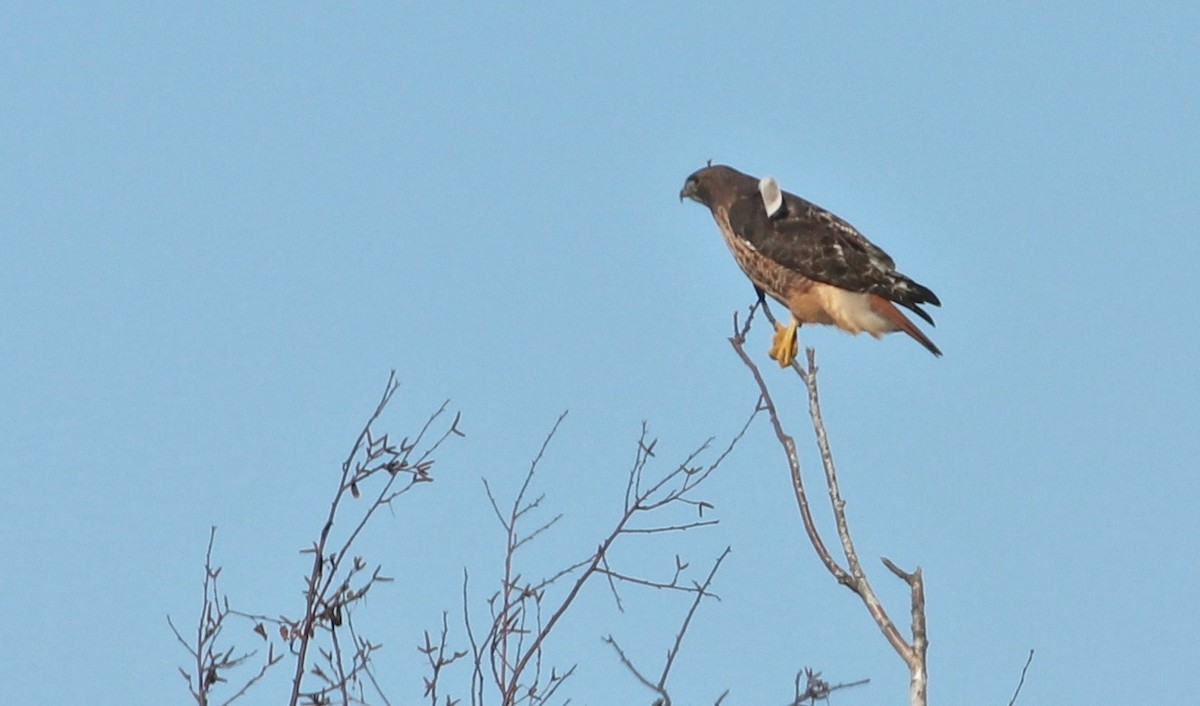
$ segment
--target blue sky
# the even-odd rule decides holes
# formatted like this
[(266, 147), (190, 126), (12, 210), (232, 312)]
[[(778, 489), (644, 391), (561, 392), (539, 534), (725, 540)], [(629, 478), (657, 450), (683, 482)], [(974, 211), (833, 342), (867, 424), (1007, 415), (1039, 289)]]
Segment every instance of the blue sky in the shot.
[[(0, 16), (0, 527), (7, 552), (0, 578), (0, 701), (7, 703), (170, 703), (187, 699), (166, 614), (184, 622), (196, 612), (207, 527), (219, 525), (217, 557), (230, 598), (250, 611), (296, 612), (306, 545), (319, 529), (340, 462), (394, 367), (403, 386), (384, 428), (406, 434), (447, 397), (469, 435), (442, 450), (434, 483), (376, 523), (362, 548), (399, 579), (364, 607), (394, 703), (420, 696), (420, 632), (454, 610), (462, 567), (487, 590), (495, 586), (501, 538), (478, 479), (510, 494), (560, 411), (571, 410), (547, 456), (538, 487), (567, 518), (530, 558), (529, 573), (586, 553), (617, 512), (641, 422), (648, 421), (664, 469), (709, 437), (731, 438), (756, 401), (752, 381), (725, 341), (733, 312), (752, 300), (705, 210), (676, 200), (684, 178), (710, 158), (761, 175), (848, 218), (944, 301), (931, 335), (947, 355), (936, 360), (910, 340), (853, 338), (829, 329), (803, 329), (802, 342), (818, 349), (825, 411), (860, 547), (883, 597), (903, 614), (905, 593), (872, 559), (880, 554), (927, 572), (932, 703), (1007, 703), (1028, 649), (1038, 650), (1020, 704), (1193, 703), (1200, 558), (1195, 280), (1200, 253), (1193, 217), (1200, 192), (1200, 10), (1195, 3), (1009, 3), (994, 5), (623, 3), (588, 9), (492, 4), (325, 6), (4, 6)], [(761, 420), (706, 488), (720, 525), (670, 541), (629, 546), (629, 565), (669, 572), (675, 552), (700, 565), (733, 548), (688, 638), (671, 684), (679, 702), (785, 703), (795, 669), (812, 665), (834, 681), (871, 678), (871, 684), (833, 697), (840, 705), (902, 700), (907, 674), (854, 598), (827, 577), (803, 539), (779, 446)], [(627, 615), (596, 585), (550, 648), (557, 664), (579, 663), (572, 703), (650, 703), (599, 639), (610, 632), (651, 666), (667, 649), (684, 602), (626, 590)], [(811, 475), (816, 471), (800, 384), (780, 371), (767, 375)], [(280, 703), (278, 683), (267, 683), (247, 703)], [(770, 336), (757, 327), (748, 345), (763, 363)]]

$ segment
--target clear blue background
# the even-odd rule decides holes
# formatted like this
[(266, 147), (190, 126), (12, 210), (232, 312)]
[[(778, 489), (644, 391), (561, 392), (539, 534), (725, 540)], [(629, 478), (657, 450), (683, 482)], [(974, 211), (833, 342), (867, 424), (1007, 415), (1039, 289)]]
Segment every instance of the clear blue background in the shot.
[[(1020, 704), (1194, 703), (1200, 587), (1196, 301), (1200, 167), (1200, 9), (1194, 2), (934, 4), (702, 3), (550, 7), (507, 4), (171, 6), (6, 4), (0, 11), (0, 332), (0, 698), (3, 703), (184, 703), (187, 699), (166, 614), (193, 625), (208, 527), (216, 523), (223, 585), (245, 610), (298, 613), (304, 548), (318, 532), (344, 454), (394, 367), (404, 386), (383, 427), (407, 434), (447, 397), (469, 436), (443, 449), (433, 483), (375, 524), (362, 549), (399, 579), (364, 605), (359, 619), (386, 648), (376, 665), (396, 703), (415, 703), (421, 690), (420, 632), (457, 607), (461, 568), (470, 566), (478, 615), (499, 574), (501, 537), (478, 479), (510, 494), (559, 411), (572, 410), (547, 457), (537, 486), (567, 519), (528, 556), (528, 575), (588, 552), (616, 515), (641, 420), (649, 420), (664, 471), (712, 434), (727, 441), (756, 402), (752, 381), (725, 341), (733, 314), (753, 299), (705, 210), (675, 198), (685, 177), (709, 158), (763, 175), (849, 219), (945, 301), (932, 336), (947, 354), (936, 360), (913, 342), (803, 329), (803, 343), (818, 348), (827, 418), (860, 548), (883, 596), (903, 623), (906, 593), (873, 559), (881, 555), (927, 571), (932, 703), (1007, 703), (1029, 648), (1038, 650)], [(799, 666), (820, 668), (831, 681), (871, 678), (870, 685), (835, 695), (837, 704), (902, 702), (908, 675), (853, 596), (826, 576), (802, 536), (781, 451), (761, 421), (704, 491), (722, 524), (705, 532), (618, 548), (625, 567), (666, 577), (678, 552), (698, 568), (734, 547), (692, 629), (671, 683), (676, 702), (783, 703)], [(628, 590), (624, 617), (597, 583), (548, 646), (557, 665), (581, 664), (565, 693), (580, 704), (651, 702), (599, 638), (610, 632), (655, 672), (686, 606), (682, 599)], [(787, 373), (768, 376), (817, 484), (801, 386)], [(246, 703), (281, 703), (280, 681), (270, 681)], [(764, 364), (769, 332), (756, 327), (749, 346)]]

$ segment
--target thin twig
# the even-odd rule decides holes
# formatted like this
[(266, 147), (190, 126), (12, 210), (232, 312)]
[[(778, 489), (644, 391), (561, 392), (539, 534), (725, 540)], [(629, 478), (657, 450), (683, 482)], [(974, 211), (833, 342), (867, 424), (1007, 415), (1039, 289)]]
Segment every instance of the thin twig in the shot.
[(626, 528), (623, 532), (626, 534), (650, 534), (683, 531), (700, 527), (710, 526), (718, 524), (719, 520), (703, 520), (684, 524), (646, 528)]
[(721, 564), (731, 551), (731, 547), (726, 547), (714, 563), (708, 575), (702, 584), (696, 584), (696, 596), (675, 638), (674, 643), (668, 653), (667, 659), (658, 682), (664, 694), (666, 691), (666, 682), (688, 628), (703, 598), (707, 595), (713, 595), (708, 592), (708, 588), (713, 580)]
[[(203, 599), (200, 616), (197, 622), (194, 644), (188, 643), (169, 615), (166, 620), (176, 639), (192, 657), (195, 673), (195, 684), (192, 674), (180, 667), (179, 672), (188, 682), (189, 690), (198, 706), (209, 706), (213, 697), (212, 690), (219, 684), (228, 682), (227, 674), (258, 654), (256, 650), (237, 655), (234, 647), (219, 646), (227, 617), (243, 615), (230, 607), (228, 597), (221, 593), (219, 586), (220, 567), (214, 567), (212, 558), (217, 527), (210, 527), (210, 534), (204, 560), (205, 577), (202, 584)], [(276, 655), (273, 646), (269, 644), (267, 655), (256, 674), (242, 682), (241, 687), (220, 704), (226, 706), (238, 700), (263, 678), (268, 670), (284, 659), (282, 654)], [(266, 639), (265, 629), (259, 625), (255, 630)]]
[(621, 663), (634, 675), (637, 680), (649, 689), (657, 693), (662, 700), (665, 706), (670, 703), (669, 696), (663, 692), (662, 687), (651, 681), (640, 672), (624, 652), (623, 650), (611, 635), (602, 638), (604, 642), (612, 647), (616, 652)]
[[(651, 682), (632, 662), (614, 638), (610, 635), (604, 638), (604, 642), (612, 646), (622, 664), (645, 686), (656, 693), (659, 698), (656, 703), (662, 706), (671, 706), (672, 701), (666, 686), (667, 681), (691, 622), (697, 611), (702, 599), (707, 596), (717, 597), (708, 590), (722, 562), (731, 552), (731, 548), (727, 547), (716, 560), (704, 581), (687, 590), (694, 591), (696, 595), (691, 604), (669, 650), (661, 673), (657, 682)], [(727, 691), (717, 700), (718, 705), (725, 697)]]
[[(573, 606), (584, 586), (596, 575), (603, 575), (620, 610), (624, 606), (616, 585), (618, 581), (654, 588), (697, 593), (699, 598), (710, 594), (707, 582), (691, 587), (677, 583), (684, 565), (678, 559), (674, 578), (669, 583), (626, 574), (610, 565), (611, 548), (621, 536), (685, 531), (715, 524), (717, 520), (701, 519), (689, 522), (646, 523), (639, 527), (632, 526), (633, 519), (674, 504), (695, 508), (702, 514), (713, 505), (691, 497), (692, 492), (721, 465), (762, 410), (757, 404), (738, 433), (712, 463), (698, 461), (713, 440), (705, 441), (671, 471), (651, 481), (643, 477), (648, 461), (655, 456), (655, 441), (648, 439), (647, 425), (643, 423), (633, 463), (628, 472), (621, 515), (608, 533), (588, 556), (539, 581), (525, 583), (516, 572), (516, 551), (556, 525), (559, 515), (527, 534), (518, 531), (518, 523), (527, 521), (526, 515), (540, 506), (543, 497), (527, 502), (533, 478), (562, 419), (561, 415), (531, 463), (511, 506), (505, 513), (489, 485), (484, 488), (506, 535), (506, 553), (500, 590), (489, 599), (493, 622), (486, 636), (477, 641), (470, 635), (477, 664), (473, 679), (472, 699), (482, 703), (482, 660), (489, 659), (492, 679), (505, 706), (521, 703), (545, 704), (551, 689), (557, 689), (563, 677), (554, 672), (546, 690), (540, 689), (542, 656), (546, 641), (566, 612)], [(563, 596), (551, 604), (543, 604), (545, 588), (568, 575), (573, 577)], [(536, 621), (528, 615), (533, 610)]]
[(1019, 682), (1009, 703), (1008, 706), (1014, 706), (1024, 684), (1027, 672), (1034, 656), (1034, 650), (1030, 649), (1027, 659), (1021, 671)]
[[(688, 593), (695, 593), (699, 591), (698, 587), (692, 586), (681, 585), (675, 582), (668, 583), (657, 581), (626, 575), (613, 571), (601, 568), (597, 572), (616, 580), (657, 589), (665, 589), (678, 591)], [(706, 594), (717, 598), (716, 594)]]

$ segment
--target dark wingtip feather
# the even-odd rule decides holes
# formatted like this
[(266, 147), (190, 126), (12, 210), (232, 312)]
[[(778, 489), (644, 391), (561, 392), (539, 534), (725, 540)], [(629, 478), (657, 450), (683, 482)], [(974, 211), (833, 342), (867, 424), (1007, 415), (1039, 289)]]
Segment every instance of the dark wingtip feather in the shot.
[(907, 282), (914, 290), (917, 295), (915, 298), (917, 303), (927, 303), (936, 306), (941, 306), (941, 302), (934, 292), (928, 288), (909, 279)]
[(935, 322), (929, 314), (921, 308), (918, 304), (914, 303), (901, 302), (901, 304), (919, 316), (932, 326), (936, 326)]

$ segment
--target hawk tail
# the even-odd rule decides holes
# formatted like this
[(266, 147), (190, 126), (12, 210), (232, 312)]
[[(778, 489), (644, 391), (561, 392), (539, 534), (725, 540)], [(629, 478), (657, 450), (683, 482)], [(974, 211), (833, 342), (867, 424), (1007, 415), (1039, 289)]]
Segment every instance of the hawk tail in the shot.
[(928, 288), (910, 279), (906, 279), (906, 284), (910, 285), (917, 295), (914, 299), (919, 303), (928, 303), (936, 306), (940, 306), (941, 302), (934, 292)]
[(936, 325), (933, 319), (925, 310), (921, 308), (919, 304), (902, 302), (898, 302), (919, 316), (932, 326)]
[(935, 306), (941, 306), (940, 300), (930, 289), (902, 275), (897, 275), (897, 280), (885, 291), (876, 291), (876, 293), (891, 301), (907, 308), (919, 316), (931, 325), (935, 325), (932, 318), (920, 305), (929, 304)]
[(940, 357), (942, 353), (935, 344), (890, 301), (878, 295), (870, 295), (870, 302), (872, 310), (894, 325), (896, 329), (902, 331), (922, 345), (933, 354)]

